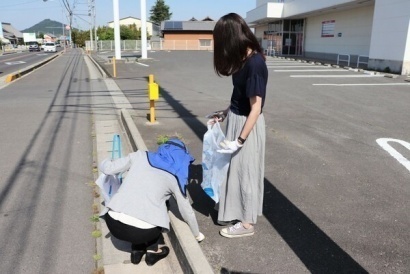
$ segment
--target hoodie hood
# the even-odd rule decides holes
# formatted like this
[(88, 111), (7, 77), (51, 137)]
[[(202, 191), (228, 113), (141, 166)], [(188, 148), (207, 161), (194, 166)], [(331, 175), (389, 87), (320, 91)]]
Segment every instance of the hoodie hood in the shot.
[(147, 152), (147, 157), (150, 165), (154, 167), (168, 172), (175, 176), (178, 182), (181, 193), (186, 197), (186, 187), (188, 183), (189, 165), (195, 160), (188, 150), (184, 143), (178, 139), (171, 139), (165, 143), (159, 146), (157, 152)]

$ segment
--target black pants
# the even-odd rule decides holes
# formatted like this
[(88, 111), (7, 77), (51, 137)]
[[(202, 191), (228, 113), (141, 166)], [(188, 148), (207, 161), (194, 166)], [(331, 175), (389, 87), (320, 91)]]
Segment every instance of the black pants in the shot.
[(159, 243), (163, 242), (162, 229), (161, 227), (156, 227), (148, 229), (143, 229), (128, 225), (114, 219), (107, 213), (104, 217), (108, 228), (113, 236), (118, 239), (132, 243), (132, 250), (148, 250), (157, 251)]

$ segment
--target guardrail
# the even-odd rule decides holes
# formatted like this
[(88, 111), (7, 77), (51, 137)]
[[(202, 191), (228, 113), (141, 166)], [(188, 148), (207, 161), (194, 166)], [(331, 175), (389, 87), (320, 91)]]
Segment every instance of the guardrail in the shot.
[[(337, 64), (338, 66), (340, 61), (345, 62), (347, 62), (347, 66), (350, 66), (350, 54), (338, 54), (337, 59)], [(347, 57), (347, 59), (344, 59), (344, 57)], [(343, 59), (341, 58), (342, 56), (343, 58)]]

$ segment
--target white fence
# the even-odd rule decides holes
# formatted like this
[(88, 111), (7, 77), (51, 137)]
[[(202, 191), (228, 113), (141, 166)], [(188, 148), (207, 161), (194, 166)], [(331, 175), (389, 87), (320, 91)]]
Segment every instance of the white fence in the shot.
[[(147, 49), (150, 50), (213, 50), (213, 44), (207, 45), (201, 45), (201, 42), (198, 40), (162, 40), (158, 41), (148, 41)], [(86, 41), (85, 46), (86, 50), (97, 50), (101, 51), (108, 50), (112, 51), (115, 50), (115, 43), (112, 39), (107, 41), (98, 41), (91, 47), (91, 41)], [(128, 50), (141, 51), (141, 40), (121, 40), (120, 42), (121, 50)]]

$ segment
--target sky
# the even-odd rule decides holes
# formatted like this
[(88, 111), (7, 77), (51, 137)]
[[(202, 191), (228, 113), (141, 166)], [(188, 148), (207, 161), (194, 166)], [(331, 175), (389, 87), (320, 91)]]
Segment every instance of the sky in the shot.
[[(41, 0), (0, 0), (0, 22), (5, 22), (9, 23), (17, 29), (22, 30), (30, 27), (40, 22), (45, 19), (49, 19), (68, 24), (67, 15), (67, 10), (63, 4), (63, 0), (48, 0), (45, 2)], [(246, 13), (256, 7), (256, 0), (165, 0), (165, 4), (169, 6), (169, 10), (172, 14), (171, 20), (186, 21), (194, 17), (198, 20), (201, 20), (208, 16), (214, 20), (218, 20), (222, 16), (230, 12), (234, 12), (246, 18)], [(88, 0), (67, 0), (75, 15), (73, 21), (73, 27), (85, 30), (89, 28), (90, 17), (88, 15)], [(113, 21), (113, 0), (94, 0), (96, 7), (96, 26), (106, 26), (108, 22)], [(141, 18), (140, 5), (140, 0), (119, 0), (119, 14), (120, 18), (131, 16), (137, 18)], [(146, 12), (147, 20), (149, 20), (150, 10), (154, 5), (157, 0), (146, 0)]]

